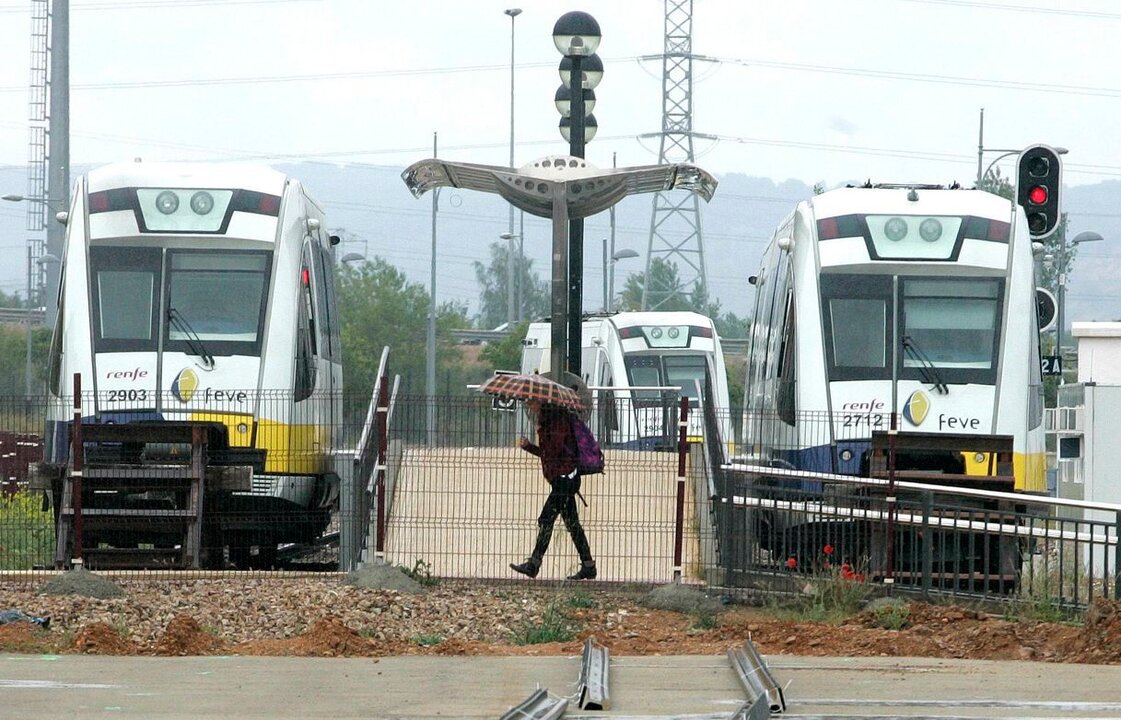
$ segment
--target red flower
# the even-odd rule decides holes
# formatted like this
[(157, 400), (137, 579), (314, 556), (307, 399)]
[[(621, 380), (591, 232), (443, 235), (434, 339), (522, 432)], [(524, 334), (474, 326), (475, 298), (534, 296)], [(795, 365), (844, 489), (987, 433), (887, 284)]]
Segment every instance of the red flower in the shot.
[(792, 556), (787, 559), (786, 563), (787, 569), (795, 569), (797, 566), (797, 561), (795, 557)]
[(833, 554), (834, 550), (833, 546), (830, 544), (826, 544), (823, 548), (823, 553), (828, 556)]

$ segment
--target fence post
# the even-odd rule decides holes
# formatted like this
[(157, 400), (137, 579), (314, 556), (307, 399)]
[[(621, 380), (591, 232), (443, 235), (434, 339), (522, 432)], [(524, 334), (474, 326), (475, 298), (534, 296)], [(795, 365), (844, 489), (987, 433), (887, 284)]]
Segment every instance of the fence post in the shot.
[(681, 396), (680, 401), (680, 415), (678, 425), (678, 466), (674, 550), (674, 566), (673, 575), (675, 584), (680, 582), (682, 573), (683, 536), (684, 520), (686, 465), (688, 449), (687, 434), (689, 402), (687, 396)]
[(893, 411), (890, 416), (890, 422), (888, 442), (888, 478), (886, 504), (887, 510), (886, 566), (883, 583), (888, 586), (889, 592), (894, 582), (895, 547), (896, 475), (896, 453), (897, 415)]
[(933, 511), (933, 493), (929, 491), (922, 491), (922, 512), (921, 541), (920, 545), (922, 556), (922, 595), (923, 599), (929, 599), (929, 594), (932, 587), (933, 559), (933, 548), (934, 540), (930, 525), (930, 518)]
[(1114, 600), (1121, 600), (1121, 512), (1117, 512), (1115, 526), (1115, 549), (1114, 572)]
[(380, 379), (376, 412), (377, 420), (377, 433), (378, 451), (375, 472), (376, 518), (375, 558), (380, 562), (384, 561), (384, 544), (386, 531), (385, 491), (387, 452), (388, 414), (389, 404), (388, 378), (383, 375)]
[(71, 502), (73, 514), (74, 549), (71, 566), (81, 566), (83, 553), (82, 488), (83, 461), (81, 375), (76, 372), (73, 377), (73, 390), (74, 396), (73, 407), (72, 444), (71, 454), (73, 465), (71, 475), (72, 480), (71, 493)]

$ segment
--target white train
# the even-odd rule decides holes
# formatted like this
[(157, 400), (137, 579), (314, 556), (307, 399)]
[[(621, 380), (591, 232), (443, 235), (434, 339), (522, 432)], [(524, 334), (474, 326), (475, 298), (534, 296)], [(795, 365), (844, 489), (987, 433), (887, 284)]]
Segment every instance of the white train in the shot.
[[(232, 453), (255, 466), (251, 490), (220, 498), (212, 516), (238, 515), (224, 536), (210, 538), (229, 547), (230, 556), (243, 565), (250, 545), (259, 549), (264, 564), (270, 562), (278, 543), (307, 541), (323, 531), (338, 490), (332, 452), (341, 426), (342, 365), (334, 281), (334, 245), (337, 239), (327, 235), (325, 213), (296, 180), (265, 166), (138, 162), (102, 167), (78, 179), (68, 220), (56, 325), (49, 360), (49, 391), (55, 399), (47, 424), (47, 458), (61, 464), (67, 459), (73, 375), (81, 375), (83, 423), (192, 421), (224, 426)], [(162, 450), (150, 444), (144, 451), (152, 461)]]
[[(801, 469), (856, 475), (866, 471), (872, 431), (887, 431), (892, 412), (901, 418), (899, 432), (1012, 437), (1015, 490), (1045, 492), (1042, 388), (1033, 250), (1023, 211), (1009, 201), (984, 191), (927, 187), (874, 187), (836, 189), (799, 204), (777, 229), (753, 281), (757, 292), (744, 399), (744, 447), (758, 458)], [(989, 459), (969, 452), (915, 460), (932, 463), (929, 469), (983, 477), (994, 474)]]
[[(887, 437), (893, 413), (898, 422), (896, 468), (926, 482), (1038, 493), (1046, 492), (1042, 387), (1033, 244), (1022, 207), (984, 191), (920, 186), (878, 186), (832, 190), (799, 204), (777, 228), (755, 277), (756, 299), (745, 390), (742, 448), (750, 463), (783, 468), (867, 477), (873, 469), (873, 436)], [(785, 536), (789, 554), (807, 551), (791, 539), (794, 523), (812, 521), (804, 516), (761, 513), (761, 522), (775, 543)], [(1003, 539), (1001, 550), (977, 570), (986, 573), (1014, 573), (1017, 549)], [(812, 494), (821, 484), (805, 481), (801, 489)]]
[[(704, 419), (699, 411), (701, 398), (710, 393), (724, 441), (731, 440), (731, 430), (727, 374), (719, 337), (711, 318), (692, 312), (621, 312), (609, 315), (587, 317), (583, 322), (581, 359), (582, 377), (592, 391), (595, 407), (592, 416), (593, 429), (601, 443), (618, 447), (640, 449), (659, 447), (676, 447), (676, 408), (666, 409), (666, 392), (659, 388), (678, 387), (690, 404), (688, 435), (692, 441), (700, 441), (704, 435)], [(551, 325), (547, 322), (534, 322), (529, 327), (523, 349), (521, 372), (548, 372), (551, 347)]]

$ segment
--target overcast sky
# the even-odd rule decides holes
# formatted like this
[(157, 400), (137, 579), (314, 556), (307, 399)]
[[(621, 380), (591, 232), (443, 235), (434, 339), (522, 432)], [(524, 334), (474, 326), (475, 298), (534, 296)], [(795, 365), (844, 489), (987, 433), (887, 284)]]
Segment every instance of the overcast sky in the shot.
[[(693, 4), (693, 53), (707, 59), (694, 65), (693, 128), (715, 139), (697, 139), (695, 161), (718, 176), (732, 172), (830, 185), (852, 179), (971, 183), (976, 173), (979, 110), (985, 108), (985, 147), (1001, 149), (1041, 142), (1067, 147), (1065, 178), (1072, 186), (1121, 177), (1121, 144), (1117, 140), (1121, 103), (1121, 3), (1105, 0), (696, 0)], [(442, 157), (506, 165), (509, 156), (511, 20), (503, 11), (517, 3), (486, 0), (71, 0), (71, 154), (74, 165), (130, 160), (311, 159), (401, 167), (431, 154), (433, 132), (438, 132)], [(601, 25), (604, 74), (595, 111), (600, 131), (586, 153), (600, 167), (657, 162), (659, 128), (662, 111), (661, 60), (665, 30), (665, 3), (660, 0), (525, 1), (515, 22), (515, 165), (568, 149), (559, 136), (553, 95), (559, 82), (551, 29), (558, 16), (575, 8), (592, 13)], [(24, 192), (26, 185), (30, 0), (0, 1), (0, 192)], [(22, 252), (24, 237), (2, 237), (0, 252)], [(0, 213), (22, 216), (21, 208), (5, 204)]]

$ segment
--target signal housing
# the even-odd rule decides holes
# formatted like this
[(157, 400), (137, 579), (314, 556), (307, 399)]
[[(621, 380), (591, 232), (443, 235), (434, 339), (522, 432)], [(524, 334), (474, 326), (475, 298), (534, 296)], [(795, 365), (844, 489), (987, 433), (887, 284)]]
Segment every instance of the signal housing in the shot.
[(1017, 203), (1023, 207), (1027, 216), (1029, 233), (1033, 240), (1042, 240), (1051, 235), (1059, 224), (1061, 213), (1061, 186), (1062, 164), (1059, 152), (1046, 144), (1037, 144), (1024, 149), (1019, 156), (1017, 168)]

